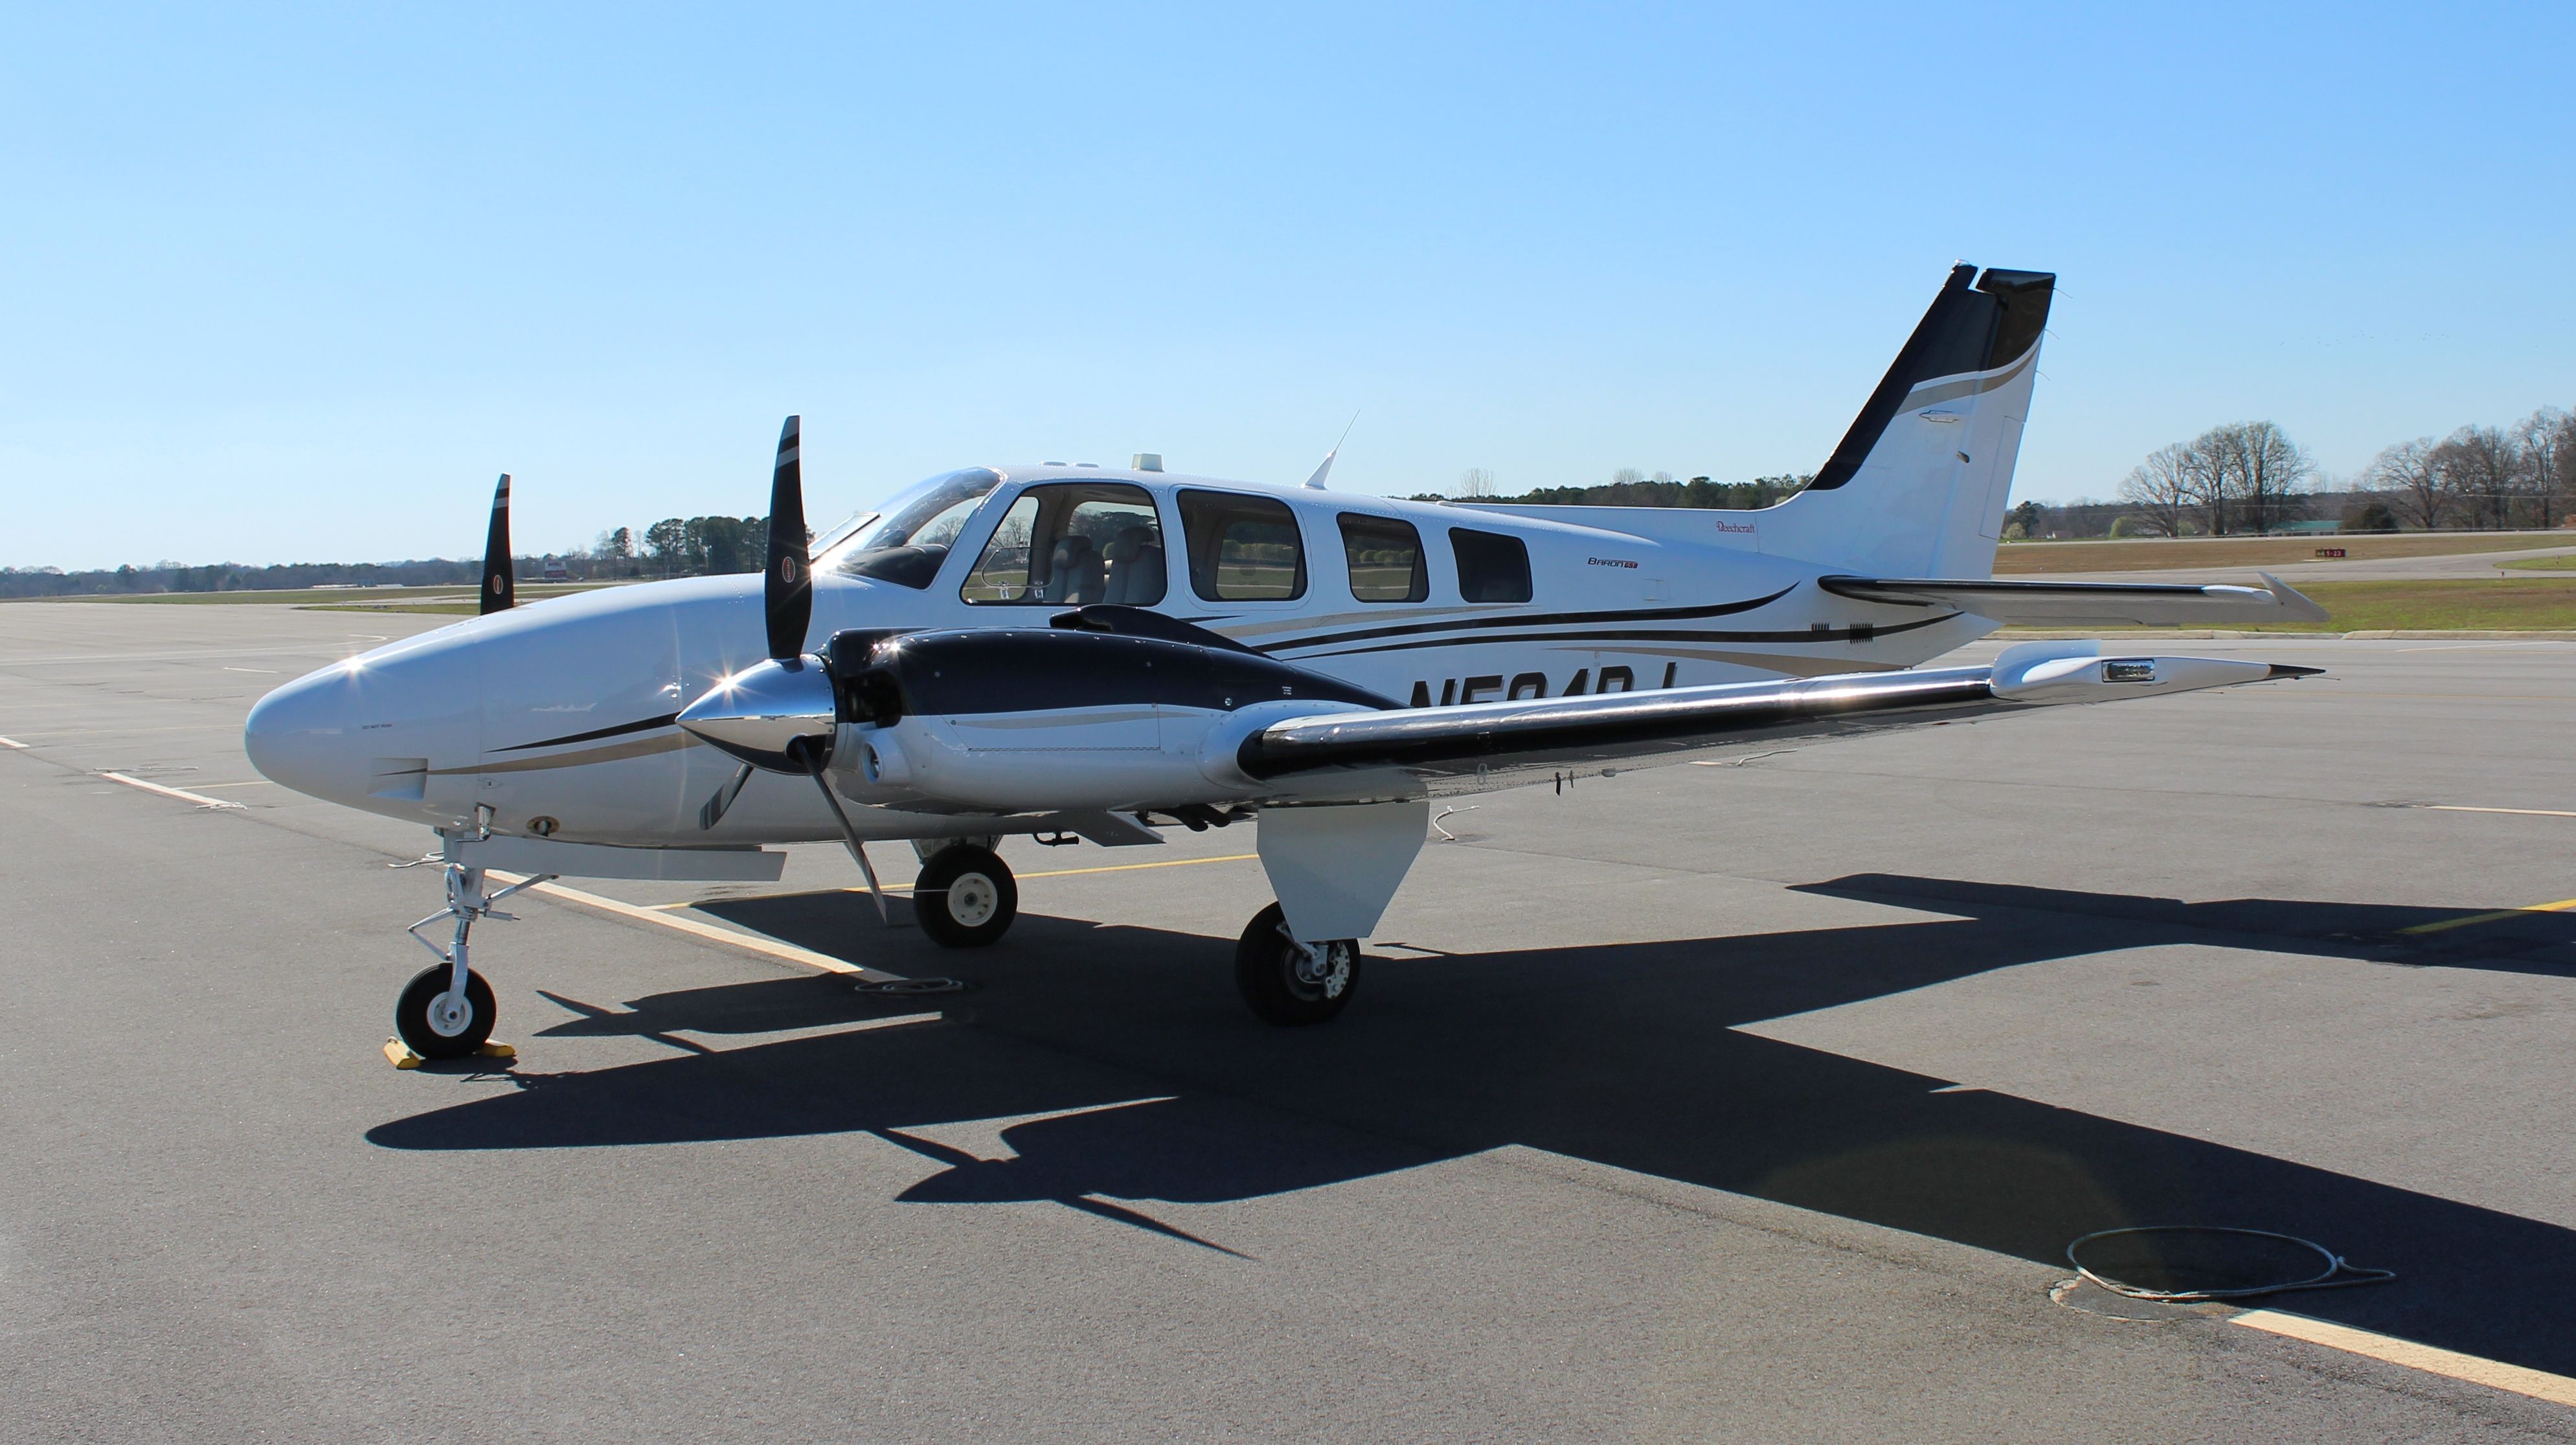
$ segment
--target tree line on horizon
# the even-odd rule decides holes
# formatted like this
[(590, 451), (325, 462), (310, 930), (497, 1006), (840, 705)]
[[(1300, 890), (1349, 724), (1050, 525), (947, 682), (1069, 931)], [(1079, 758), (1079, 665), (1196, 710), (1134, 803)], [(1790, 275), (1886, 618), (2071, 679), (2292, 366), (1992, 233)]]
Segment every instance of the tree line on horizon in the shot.
[[(2215, 535), (2268, 532), (2295, 522), (2333, 520), (2346, 531), (2554, 528), (2576, 519), (2576, 414), (2545, 406), (2510, 426), (2468, 424), (2439, 439), (2428, 436), (2391, 444), (2348, 481), (2324, 478), (2310, 454), (2270, 420), (2227, 423), (2153, 453), (2121, 481), (2115, 501), (2021, 502), (2008, 513), (2004, 538)], [(357, 587), (474, 585), (481, 578), (479, 557), (374, 563), (190, 564), (171, 560), (109, 569), (0, 568), (0, 598)], [(516, 557), (521, 580), (536, 581), (556, 562), (572, 580), (599, 581), (754, 572), (765, 565), (766, 517), (665, 518), (637, 532), (625, 526), (602, 531), (590, 547)], [(1782, 474), (1736, 484), (1621, 467), (1600, 484), (1541, 487), (1514, 496), (1496, 493), (1491, 470), (1471, 469), (1451, 493), (1416, 493), (1412, 500), (1744, 510), (1776, 505), (1812, 484), (1813, 474)]]
[(1468, 469), (1451, 493), (1416, 493), (1409, 500), (1431, 502), (1461, 500), (1527, 505), (1635, 506), (1647, 507), (1746, 510), (1771, 506), (1805, 489), (1815, 479), (1812, 473), (1759, 477), (1744, 483), (1717, 482), (1707, 475), (1682, 480), (1663, 470), (1649, 475), (1636, 468), (1622, 467), (1601, 484), (1542, 487), (1512, 496), (1494, 493), (1494, 474), (1486, 468)]
[[(2443, 438), (2422, 437), (2385, 446), (2356, 476), (2340, 481), (2323, 478), (2309, 453), (2270, 420), (2227, 423), (2153, 452), (2120, 483), (2115, 504), (2079, 500), (2054, 509), (2027, 502), (2014, 510), (2027, 535), (2208, 536), (2267, 532), (2292, 522), (2332, 520), (2346, 531), (2554, 529), (2576, 516), (2576, 414), (2545, 406), (2509, 426), (2466, 424)], [(2081, 520), (2110, 513), (2102, 532), (2091, 532)]]

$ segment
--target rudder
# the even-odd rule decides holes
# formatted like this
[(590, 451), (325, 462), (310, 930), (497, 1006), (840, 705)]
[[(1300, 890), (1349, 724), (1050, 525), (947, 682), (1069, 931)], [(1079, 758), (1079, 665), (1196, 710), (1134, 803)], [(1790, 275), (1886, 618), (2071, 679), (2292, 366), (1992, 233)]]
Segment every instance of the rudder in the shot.
[(2054, 274), (1979, 268), (1959, 263), (1834, 452), (1806, 490), (1780, 507), (1764, 550), (1784, 551), (1865, 574), (1984, 578), (1989, 575), (2036, 371), (2036, 361), (2053, 294)]

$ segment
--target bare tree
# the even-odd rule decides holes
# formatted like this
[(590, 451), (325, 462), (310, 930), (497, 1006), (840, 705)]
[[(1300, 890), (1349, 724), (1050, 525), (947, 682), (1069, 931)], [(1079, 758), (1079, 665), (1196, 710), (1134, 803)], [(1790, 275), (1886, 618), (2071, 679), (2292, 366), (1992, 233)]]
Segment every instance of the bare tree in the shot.
[(2209, 443), (2212, 433), (2207, 433), (2191, 442), (2178, 444), (2181, 475), (2187, 494), (2202, 517), (2204, 531), (2214, 536), (2227, 534), (2231, 518), (2231, 503), (2234, 498), (2220, 451)]
[(1459, 484), (1460, 495), (1465, 498), (1482, 498), (1493, 495), (1494, 473), (1488, 468), (1469, 468), (1462, 473)]
[(2513, 497), (2520, 487), (2523, 464), (2517, 439), (2499, 427), (2462, 426), (2436, 448), (2433, 459), (2448, 491), (2466, 506), (2469, 517), (2500, 530), (2508, 525)]
[(2257, 533), (2267, 532), (2288, 515), (2294, 498), (2317, 472), (2312, 458), (2271, 421), (2246, 421), (2215, 427), (2189, 445), (2206, 477), (2206, 488), (2218, 498), (2234, 502), (2246, 523)]
[(2542, 529), (2555, 528), (2559, 505), (2576, 478), (2576, 417), (2555, 407), (2543, 407), (2516, 425), (2513, 434), (2522, 458), (2524, 483), (2536, 504)]
[(1645, 474), (1638, 469), (1631, 467), (1624, 467), (1615, 470), (1608, 479), (1611, 486), (1632, 485), (1646, 480)]
[(2188, 446), (2174, 443), (2150, 455), (2121, 482), (2118, 495), (2121, 501), (2134, 509), (2145, 529), (2167, 538), (2181, 535), (2186, 516), (2199, 503)]
[(2439, 528), (2451, 512), (2452, 500), (2442, 470), (2434, 458), (2438, 448), (2432, 438), (2425, 437), (2384, 447), (2362, 474), (2366, 485), (2389, 493), (2400, 520), (2429, 531)]

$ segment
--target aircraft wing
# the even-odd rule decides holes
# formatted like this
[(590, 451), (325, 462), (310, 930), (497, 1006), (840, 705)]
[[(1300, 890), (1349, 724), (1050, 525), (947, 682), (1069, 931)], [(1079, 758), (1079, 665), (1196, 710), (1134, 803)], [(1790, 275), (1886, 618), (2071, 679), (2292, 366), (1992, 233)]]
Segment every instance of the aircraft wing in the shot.
[(1279, 722), (1247, 737), (1236, 755), (1244, 774), (1263, 779), (1309, 778), (1334, 769), (1404, 770), (1446, 792), (1440, 780), (1471, 780), (1470, 790), (1519, 780), (1497, 775), (1578, 772), (1628, 760), (1679, 761), (1686, 755), (1757, 746), (1791, 747), (1914, 724), (1955, 721), (2040, 705), (2121, 700), (2313, 674), (2322, 669), (2237, 660), (2141, 655), (2101, 657), (2098, 642), (2039, 642), (2009, 648), (1992, 666), (1913, 670), (1459, 706), (1328, 714)]
[(2264, 588), (2224, 584), (2151, 584), (1949, 579), (1893, 579), (1829, 576), (1819, 579), (1819, 586), (1837, 595), (1870, 602), (1921, 607), (1947, 605), (2006, 624), (2088, 626), (2119, 624), (2168, 625), (2279, 624), (2326, 621), (2328, 614), (2314, 602), (2266, 572)]

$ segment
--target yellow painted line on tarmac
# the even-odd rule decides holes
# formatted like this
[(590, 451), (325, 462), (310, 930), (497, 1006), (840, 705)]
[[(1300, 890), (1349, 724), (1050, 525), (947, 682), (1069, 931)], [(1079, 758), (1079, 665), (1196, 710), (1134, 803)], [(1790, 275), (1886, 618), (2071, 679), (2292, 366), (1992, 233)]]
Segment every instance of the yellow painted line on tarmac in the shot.
[(1019, 874), (1018, 878), (1045, 878), (1182, 866), (1256, 860), (1259, 854), (1250, 854), (1164, 860), (1120, 865), (1109, 865)]
[(2539, 809), (2470, 806), (2466, 805), (2425, 805), (2427, 810), (2535, 816), (2576, 817), (2576, 811)]
[[(1014, 873), (1015, 880), (1058, 877), (1194, 865), (1257, 860), (1258, 853), (1168, 860), (1129, 864), (1022, 873)], [(698, 903), (690, 901), (650, 905), (654, 910), (673, 911), (695, 908)], [(909, 894), (913, 885), (888, 885), (883, 890), (889, 894)], [(852, 886), (839, 891), (862, 894), (867, 892), (864, 886)]]
[(103, 778), (153, 793), (191, 802), (203, 807), (234, 810), (242, 809), (244, 805), (226, 800), (218, 800), (195, 793), (158, 784), (118, 772), (108, 771), (97, 775)]
[(13, 750), (28, 750), (30, 745), (5, 737), (0, 737), (0, 745)]
[(2566, 1406), (2576, 1407), (2576, 1379), (2392, 1337), (2273, 1309), (2256, 1309), (2233, 1317), (2235, 1324), (2349, 1353)]
[(198, 783), (199, 789), (225, 789), (249, 786), (278, 786), (269, 780), (262, 779), (210, 783)]
[(2417, 935), (2434, 933), (2538, 913), (2556, 913), (2576, 910), (2576, 898), (2518, 908), (2494, 911), (2409, 927), (2399, 930), (2400, 935)]
[[(832, 956), (778, 941), (570, 888), (554, 881), (535, 885), (531, 891), (606, 913), (667, 928), (710, 941), (826, 972), (858, 976), (873, 982), (900, 980), (903, 976), (858, 966)], [(524, 876), (491, 869), (487, 875), (508, 885), (524, 881)]]

